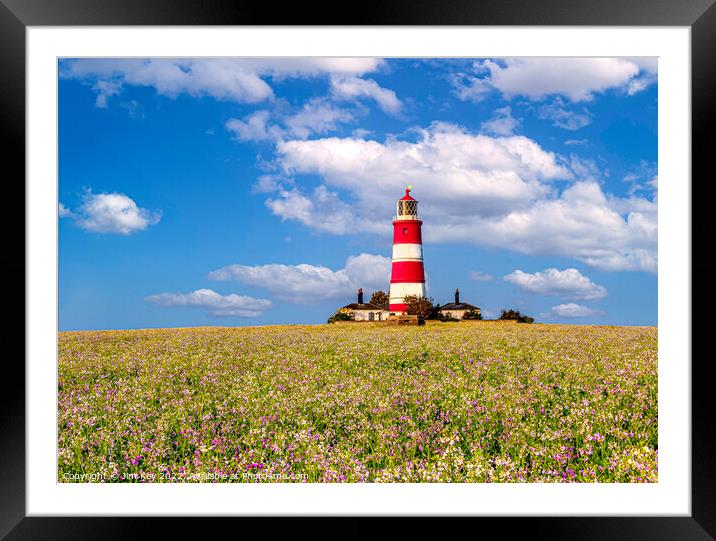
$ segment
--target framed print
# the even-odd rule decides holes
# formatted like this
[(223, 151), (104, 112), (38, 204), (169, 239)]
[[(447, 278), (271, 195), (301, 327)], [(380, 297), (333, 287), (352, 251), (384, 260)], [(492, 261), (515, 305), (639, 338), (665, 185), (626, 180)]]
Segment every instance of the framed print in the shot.
[[(711, 266), (692, 262), (709, 229), (708, 212), (692, 205), (693, 179), (705, 169), (713, 106), (715, 8), (708, 1), (641, 5), (546, 2), (476, 7), (462, 2), (361, 10), (352, 21), (322, 20), (293, 12), (270, 14), (242, 5), (108, 3), (98, 8), (87, 3), (3, 2), (3, 113), (8, 155), (24, 185), (11, 181), (6, 225), (24, 223), (24, 245), (10, 234), (3, 270), (14, 285), (24, 267), (25, 365), (12, 364), (3, 399), (4, 436), (2, 533), (10, 539), (45, 537), (141, 536), (158, 517), (343, 517), (336, 526), (359, 538), (370, 534), (373, 516), (469, 517), (480, 526), (548, 538), (709, 539), (716, 533), (708, 357), (694, 353), (692, 336), (709, 322), (712, 295), (705, 283), (692, 307), (693, 271)], [(186, 523), (162, 520), (163, 533), (186, 530)], [(20, 302), (19, 288), (10, 286), (11, 307)]]

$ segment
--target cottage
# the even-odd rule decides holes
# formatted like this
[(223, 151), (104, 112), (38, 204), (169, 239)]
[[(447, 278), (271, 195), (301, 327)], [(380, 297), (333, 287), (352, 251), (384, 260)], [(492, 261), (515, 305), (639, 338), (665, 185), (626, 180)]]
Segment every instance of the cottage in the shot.
[(355, 321), (384, 321), (389, 313), (380, 307), (372, 304), (363, 302), (363, 293), (362, 288), (358, 290), (358, 302), (347, 305), (342, 307), (341, 311), (349, 312), (353, 314)]
[(465, 314), (472, 310), (476, 311), (479, 315), (481, 309), (468, 303), (460, 302), (459, 295), (459, 289), (455, 289), (455, 299), (454, 303), (450, 303), (440, 307), (439, 311), (440, 315), (447, 317), (451, 317), (459, 320), (464, 318)]

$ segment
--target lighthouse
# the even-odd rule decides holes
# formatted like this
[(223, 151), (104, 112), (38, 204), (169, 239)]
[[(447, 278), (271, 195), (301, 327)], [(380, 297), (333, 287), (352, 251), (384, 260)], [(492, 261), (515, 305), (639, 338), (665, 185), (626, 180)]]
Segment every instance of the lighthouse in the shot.
[(418, 216), (418, 201), (410, 196), (411, 186), (405, 190), (405, 195), (397, 203), (396, 214), (393, 219), (394, 234), (393, 238), (392, 267), (389, 300), (389, 309), (391, 313), (404, 314), (406, 309), (404, 298), (409, 295), (426, 296), (421, 229), (422, 223)]

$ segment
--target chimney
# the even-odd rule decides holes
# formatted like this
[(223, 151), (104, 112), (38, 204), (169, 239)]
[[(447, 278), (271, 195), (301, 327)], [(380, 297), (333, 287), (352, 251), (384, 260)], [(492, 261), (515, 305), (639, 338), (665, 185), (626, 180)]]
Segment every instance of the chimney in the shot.
[(359, 288), (358, 293), (358, 304), (363, 304), (363, 292), (362, 288)]
[(460, 303), (459, 298), (459, 289), (456, 289), (455, 292), (455, 304), (459, 304)]

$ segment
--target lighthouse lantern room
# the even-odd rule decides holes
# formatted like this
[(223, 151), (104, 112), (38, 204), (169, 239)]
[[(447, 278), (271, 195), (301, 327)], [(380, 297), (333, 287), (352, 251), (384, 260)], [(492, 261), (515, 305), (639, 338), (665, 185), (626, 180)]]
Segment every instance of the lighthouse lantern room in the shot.
[(389, 299), (389, 310), (391, 314), (405, 314), (406, 310), (405, 297), (412, 294), (421, 297), (426, 296), (421, 229), (422, 223), (418, 215), (418, 202), (410, 195), (411, 187), (410, 186), (405, 190), (405, 194), (396, 204), (396, 214), (393, 219), (394, 230), (392, 260), (392, 268)]

